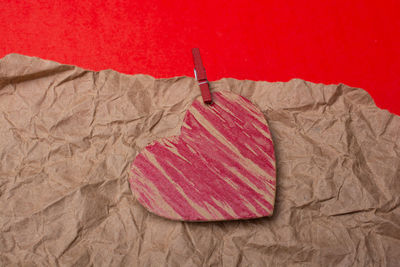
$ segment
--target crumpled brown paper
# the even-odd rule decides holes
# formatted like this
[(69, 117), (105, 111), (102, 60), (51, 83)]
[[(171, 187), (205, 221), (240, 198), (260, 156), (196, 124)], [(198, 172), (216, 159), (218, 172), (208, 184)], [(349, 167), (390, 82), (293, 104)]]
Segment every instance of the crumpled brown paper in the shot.
[(244, 221), (201, 223), (187, 223), (167, 220), (149, 213), (136, 201), (129, 188), (130, 165), (141, 148), (154, 139), (178, 134), (185, 111), (200, 91), (194, 79), (189, 77), (158, 79), (145, 75), (124, 75), (111, 70), (95, 72), (32, 57), (10, 54), (0, 60), (0, 265), (49, 266), (328, 266), (400, 266), (400, 118), (376, 107), (370, 96), (365, 91), (342, 85), (315, 84), (297, 79), (286, 82), (273, 83), (224, 79), (211, 83), (212, 91), (230, 90), (246, 97), (260, 107), (269, 122), (275, 145), (277, 161), (277, 202), (273, 217)]

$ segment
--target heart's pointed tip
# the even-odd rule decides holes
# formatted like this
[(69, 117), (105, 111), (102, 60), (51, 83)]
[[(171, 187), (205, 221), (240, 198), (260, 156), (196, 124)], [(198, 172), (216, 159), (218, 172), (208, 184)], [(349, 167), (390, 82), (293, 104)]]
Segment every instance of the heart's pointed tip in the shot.
[(225, 216), (204, 216), (197, 214), (175, 214), (169, 213), (164, 210), (153, 207), (144, 201), (140, 198), (137, 198), (138, 202), (144, 207), (146, 211), (159, 217), (170, 220), (180, 222), (194, 222), (192, 223), (201, 222), (215, 222), (238, 221), (247, 221), (265, 218), (269, 218), (273, 216), (275, 208), (273, 208), (270, 210), (266, 209), (264, 212), (257, 214), (253, 213), (249, 213), (237, 214), (229, 216), (223, 217)]

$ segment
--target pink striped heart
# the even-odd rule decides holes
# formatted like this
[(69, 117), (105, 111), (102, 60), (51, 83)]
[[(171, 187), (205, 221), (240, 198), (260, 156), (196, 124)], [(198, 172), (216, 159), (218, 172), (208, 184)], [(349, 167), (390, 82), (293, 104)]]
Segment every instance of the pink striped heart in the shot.
[(276, 174), (274, 148), (267, 123), (261, 111), (247, 99), (231, 92), (224, 91), (213, 93), (213, 105), (205, 105), (200, 96), (194, 101), (185, 116), (180, 135), (162, 139), (154, 142), (145, 147), (135, 159), (131, 168), (133, 175), (130, 181), (132, 191), (140, 203), (150, 211), (160, 216), (175, 220), (196, 221), (213, 221), (255, 218), (272, 215), (275, 199)]

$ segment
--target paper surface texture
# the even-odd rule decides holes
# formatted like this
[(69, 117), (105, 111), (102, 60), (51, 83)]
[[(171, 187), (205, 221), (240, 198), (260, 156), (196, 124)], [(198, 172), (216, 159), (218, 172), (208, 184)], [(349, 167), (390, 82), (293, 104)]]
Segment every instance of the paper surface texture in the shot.
[(363, 90), (341, 85), (316, 84), (297, 79), (286, 82), (268, 82), (242, 81), (229, 78), (211, 82), (211, 91), (228, 90), (246, 97), (260, 108), (268, 122), (274, 143), (277, 163), (277, 188), (276, 203), (273, 216), (254, 220), (202, 223), (177, 222), (161, 218), (146, 211), (136, 200), (129, 187), (130, 165), (140, 150), (153, 140), (178, 134), (187, 108), (200, 93), (197, 83), (191, 76), (158, 79), (145, 75), (124, 75), (111, 70), (95, 72), (32, 57), (10, 54), (0, 60), (0, 265), (47, 266), (400, 266), (400, 117), (376, 107), (370, 96)]

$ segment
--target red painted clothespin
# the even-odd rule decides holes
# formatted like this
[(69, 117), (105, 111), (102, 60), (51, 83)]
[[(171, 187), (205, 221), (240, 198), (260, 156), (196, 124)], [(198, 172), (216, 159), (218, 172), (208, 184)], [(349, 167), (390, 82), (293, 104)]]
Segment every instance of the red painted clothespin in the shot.
[(210, 93), (209, 83), (206, 76), (206, 72), (201, 59), (199, 48), (193, 48), (192, 51), (193, 58), (194, 64), (194, 72), (196, 80), (198, 81), (202, 96), (204, 103), (208, 104), (212, 104), (211, 91)]

